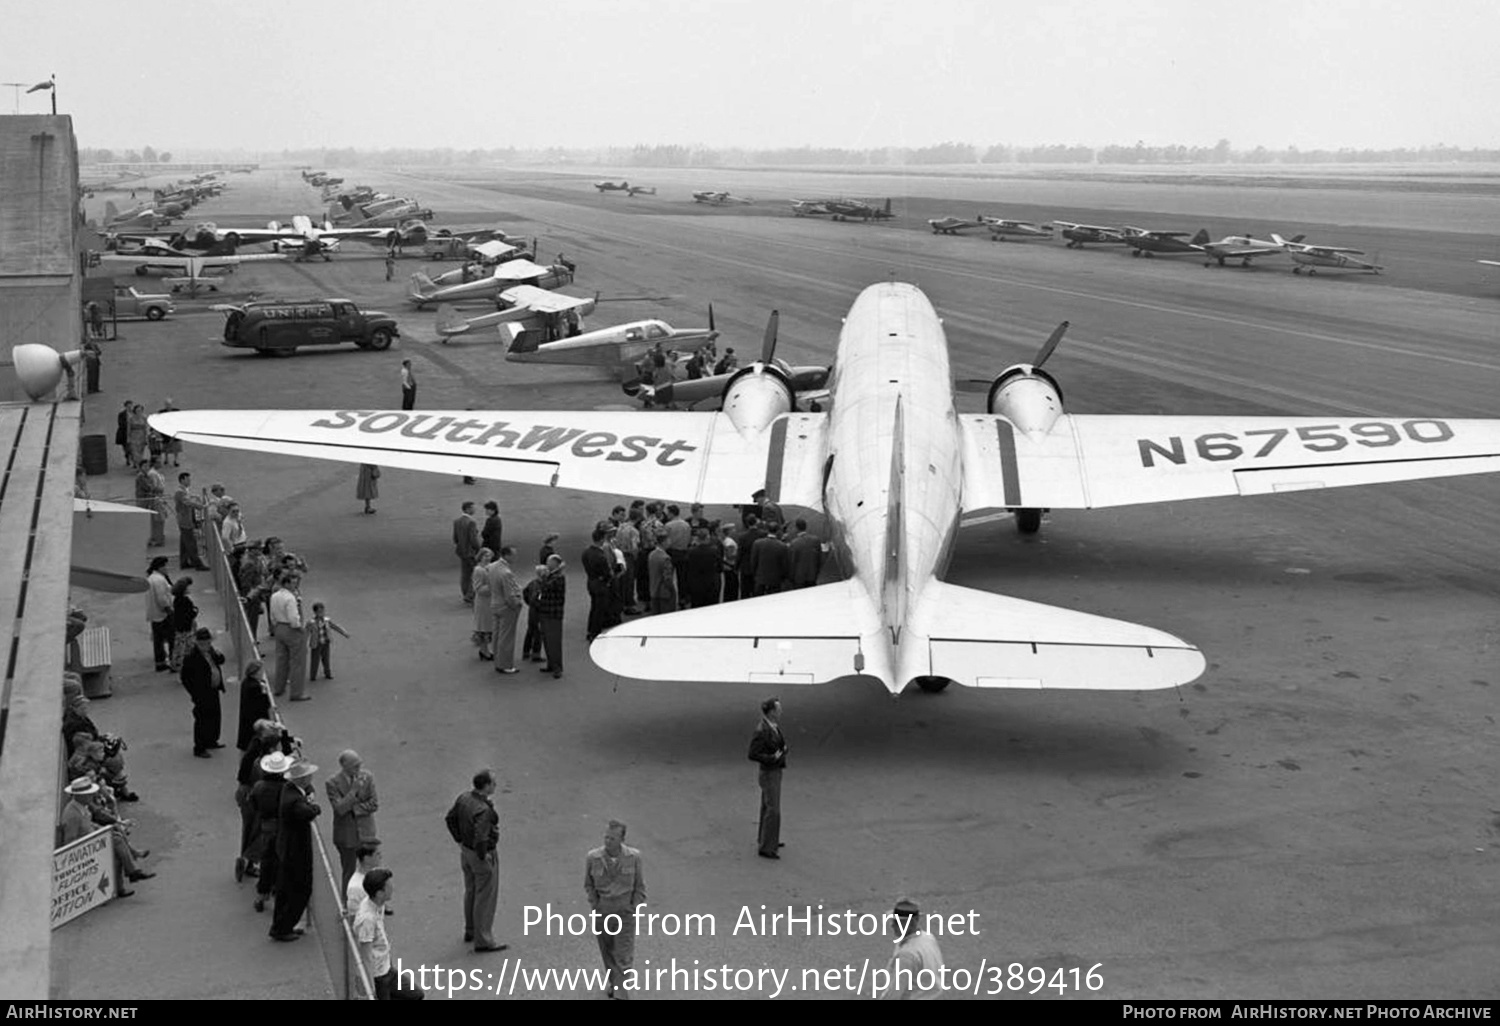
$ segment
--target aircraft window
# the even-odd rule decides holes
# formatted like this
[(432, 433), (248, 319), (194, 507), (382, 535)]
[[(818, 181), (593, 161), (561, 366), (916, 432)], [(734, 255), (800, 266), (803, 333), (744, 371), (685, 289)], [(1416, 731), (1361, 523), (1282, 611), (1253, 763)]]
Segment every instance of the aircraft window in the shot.
[(660, 325), (652, 324), (647, 327), (647, 333), (649, 338), (662, 338), (666, 336), (665, 330)]
[(626, 341), (640, 341), (644, 339), (644, 336), (641, 330), (637, 328), (629, 328), (626, 333)]

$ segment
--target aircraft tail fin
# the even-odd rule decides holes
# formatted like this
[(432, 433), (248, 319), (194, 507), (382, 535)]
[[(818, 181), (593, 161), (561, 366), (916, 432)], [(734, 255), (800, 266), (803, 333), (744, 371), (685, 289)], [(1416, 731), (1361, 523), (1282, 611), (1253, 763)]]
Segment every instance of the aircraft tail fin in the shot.
[(436, 321), (436, 332), (446, 337), (465, 333), (469, 331), (469, 326), (466, 320), (452, 304), (441, 304), (438, 309)]
[(119, 212), (118, 207), (112, 199), (105, 203), (104, 218), (106, 224), (117, 219)]
[(1206, 229), (1200, 229), (1198, 233), (1190, 240), (1193, 245), (1201, 246), (1209, 243), (1211, 239)]
[(434, 281), (422, 272), (416, 272), (411, 276), (412, 296), (424, 299), (429, 297), (437, 291), (438, 287)]
[(866, 672), (865, 652), (878, 650), (879, 622), (864, 589), (853, 579), (839, 582), (630, 621), (601, 633), (589, 649), (594, 662), (606, 671), (638, 679), (776, 684), (812, 684)]
[(1300, 243), (1306, 238), (1305, 234), (1298, 234), (1290, 240), (1293, 243)]
[(913, 649), (902, 662), (902, 676), (941, 676), (968, 687), (1111, 690), (1146, 690), (1178, 686), (1197, 678), (1207, 666), (1199, 649), (1170, 634), (1146, 626), (962, 587), (933, 579), (923, 587), (908, 625)]

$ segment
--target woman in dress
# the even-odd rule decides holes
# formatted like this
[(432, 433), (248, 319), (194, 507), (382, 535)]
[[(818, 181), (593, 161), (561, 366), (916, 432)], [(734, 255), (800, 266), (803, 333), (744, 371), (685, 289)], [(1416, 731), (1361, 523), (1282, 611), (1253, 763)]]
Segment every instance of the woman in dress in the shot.
[(478, 648), (478, 658), (493, 661), (493, 619), (488, 569), (494, 558), (494, 552), (488, 548), (481, 548), (477, 554), (475, 565), (471, 578), (474, 596), (473, 606), (474, 614), (474, 627), (472, 639)]
[(378, 480), (380, 473), (378, 465), (361, 464), (358, 479), (356, 497), (364, 502), (363, 514), (373, 514), (377, 512), (371, 504), (372, 499), (378, 498)]
[(188, 594), (193, 581), (192, 577), (184, 575), (172, 583), (173, 601), (172, 621), (174, 632), (174, 641), (171, 654), (170, 665), (173, 672), (179, 672), (187, 652), (194, 647), (194, 634), (197, 628), (196, 619), (199, 610)]
[(132, 406), (127, 422), (127, 442), (132, 463), (139, 466), (145, 462), (150, 432), (143, 406), (137, 403)]

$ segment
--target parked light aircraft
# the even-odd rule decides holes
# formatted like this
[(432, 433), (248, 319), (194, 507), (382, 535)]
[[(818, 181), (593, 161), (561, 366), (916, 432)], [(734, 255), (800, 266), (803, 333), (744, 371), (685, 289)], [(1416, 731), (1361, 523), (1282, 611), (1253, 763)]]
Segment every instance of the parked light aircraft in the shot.
[(492, 269), (497, 265), (518, 259), (530, 259), (535, 252), (535, 243), (531, 252), (527, 253), (520, 241), (506, 242), (492, 239), (486, 242), (466, 244), (470, 258), (459, 267), (431, 278), (434, 285), (443, 287), (491, 277)]
[(954, 235), (969, 229), (983, 227), (987, 223), (981, 214), (980, 220), (969, 220), (951, 216), (938, 219), (931, 219), (927, 221), (934, 234), (941, 234)]
[(1211, 240), (1205, 229), (1201, 229), (1188, 241), (1184, 241), (1190, 233), (1183, 231), (1165, 231), (1149, 230), (1126, 226), (1124, 230), (1124, 242), (1131, 247), (1131, 257), (1144, 256), (1151, 257), (1158, 254), (1169, 255), (1203, 252), (1203, 246)]
[[(626, 380), (622, 386), (627, 394), (641, 399), (647, 407), (662, 406), (697, 408), (704, 402), (714, 402), (716, 408), (724, 409), (724, 403), (732, 397), (732, 386), (746, 369), (737, 368), (722, 374), (710, 374), (700, 378), (687, 378), (653, 385), (637, 380)], [(773, 311), (768, 321), (762, 344), (760, 360), (750, 367), (772, 368), (780, 374), (791, 389), (793, 400), (792, 409), (818, 411), (829, 396), (827, 385), (831, 369), (826, 366), (793, 366), (775, 357), (780, 313)]]
[(1355, 257), (1364, 255), (1363, 251), (1344, 247), (1318, 246), (1298, 242), (1302, 236), (1292, 240), (1285, 240), (1273, 233), (1272, 239), (1287, 251), (1297, 266), (1293, 267), (1293, 274), (1300, 274), (1305, 265), (1309, 275), (1316, 274), (1319, 268), (1358, 271), (1379, 274), (1383, 267), (1374, 263), (1355, 259)]
[(637, 321), (570, 335), (560, 332), (555, 319), (539, 329), (532, 329), (517, 333), (506, 350), (505, 359), (509, 362), (600, 367), (625, 380), (635, 379), (637, 372), (634, 365), (656, 346), (667, 346), (684, 351), (695, 351), (719, 334), (712, 328), (677, 329), (661, 320)]
[(530, 284), (547, 290), (569, 284), (573, 281), (573, 270), (561, 263), (545, 267), (526, 259), (508, 261), (496, 266), (488, 277), (463, 283), (440, 287), (424, 274), (419, 273), (412, 275), (412, 288), (408, 298), (419, 308), (434, 304), (461, 302), (483, 299), (495, 299), (505, 290), (521, 284)]
[(831, 384), (830, 413), (793, 414), (791, 388), (779, 370), (757, 363), (742, 373), (719, 412), (524, 412), (196, 410), (152, 415), (151, 428), (186, 442), (574, 489), (610, 495), (648, 494), (713, 504), (737, 503), (762, 486), (777, 504), (825, 512), (844, 581), (628, 622), (599, 634), (589, 650), (596, 664), (610, 672), (642, 679), (792, 684), (863, 674), (897, 694), (913, 681), (937, 691), (950, 681), (981, 688), (1151, 689), (1180, 685), (1202, 674), (1206, 660), (1191, 643), (1148, 627), (947, 584), (942, 579), (963, 514), (1011, 508), (1021, 530), (1036, 530), (1042, 509), (1083, 509), (1500, 471), (1500, 420), (1065, 414), (1057, 381), (1043, 367), (1067, 325), (1054, 332), (1032, 361), (1007, 368), (991, 384), (985, 414), (956, 414), (942, 322), (920, 289), (890, 281), (865, 288), (844, 319)]
[(891, 198), (886, 198), (883, 207), (876, 207), (872, 202), (844, 199), (825, 201), (823, 205), (827, 208), (833, 220), (838, 221), (858, 219), (864, 221), (890, 219), (894, 217)]
[(797, 217), (814, 216), (826, 216), (832, 214), (829, 205), (832, 201), (824, 200), (805, 200), (797, 199), (792, 201), (792, 214)]
[(1062, 229), (1061, 234), (1067, 241), (1066, 248), (1082, 248), (1086, 244), (1123, 244), (1127, 242), (1124, 229), (1116, 227), (1088, 225), (1064, 221), (1053, 221), (1052, 224)]
[(415, 200), (400, 200), (383, 205), (362, 207), (357, 205), (346, 209), (336, 203), (329, 206), (326, 220), (337, 227), (354, 228), (399, 228), (411, 221), (432, 219), (434, 215), (431, 209), (421, 207)]
[(655, 195), (657, 190), (653, 187), (632, 186), (625, 180), (618, 183), (603, 181), (594, 183), (594, 187), (602, 193), (614, 191), (623, 191), (629, 196), (641, 194)]
[(695, 202), (712, 205), (728, 205), (732, 204), (745, 205), (752, 204), (752, 200), (748, 198), (737, 197), (726, 191), (696, 191), (692, 195)]
[(160, 226), (170, 224), (172, 219), (157, 212), (148, 205), (138, 205), (122, 213), (112, 200), (106, 202), (103, 229), (109, 231), (136, 229), (152, 230)]
[(1027, 221), (990, 217), (981, 215), (980, 220), (991, 232), (992, 241), (1004, 241), (1008, 237), (1025, 239), (1030, 238), (1052, 239), (1052, 229), (1050, 225), (1040, 225)]
[(206, 271), (231, 270), (244, 262), (282, 260), (283, 256), (279, 254), (223, 255), (209, 256), (177, 250), (158, 240), (151, 240), (142, 244), (138, 251), (132, 254), (108, 253), (102, 256), (102, 261), (133, 266), (135, 275), (144, 276), (153, 271), (182, 274), (190, 278), (202, 277)]
[(538, 334), (561, 338), (571, 334), (576, 336), (582, 332), (582, 317), (592, 312), (597, 305), (598, 297), (573, 297), (530, 285), (517, 285), (500, 292), (495, 301), (504, 309), (466, 319), (454, 306), (445, 303), (439, 307), (435, 327), (443, 342), (460, 335), (475, 335), (503, 325), (515, 325), (517, 331), (534, 331)]
[[(1283, 254), (1286, 250), (1282, 244), (1274, 241), (1259, 240), (1247, 235), (1240, 236), (1228, 236), (1216, 242), (1207, 242), (1202, 244), (1201, 249), (1211, 258), (1204, 263), (1204, 267), (1225, 266), (1228, 259), (1239, 259), (1242, 267), (1250, 267), (1252, 259), (1258, 256)], [(1289, 241), (1298, 244), (1304, 236), (1298, 235)]]

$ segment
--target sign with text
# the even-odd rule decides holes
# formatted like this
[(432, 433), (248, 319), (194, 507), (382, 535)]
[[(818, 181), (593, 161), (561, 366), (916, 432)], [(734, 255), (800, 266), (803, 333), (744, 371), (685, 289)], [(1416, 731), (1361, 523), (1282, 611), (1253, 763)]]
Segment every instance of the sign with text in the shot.
[(55, 929), (88, 911), (105, 903), (116, 895), (111, 827), (105, 827), (55, 850), (53, 856), (51, 928)]

